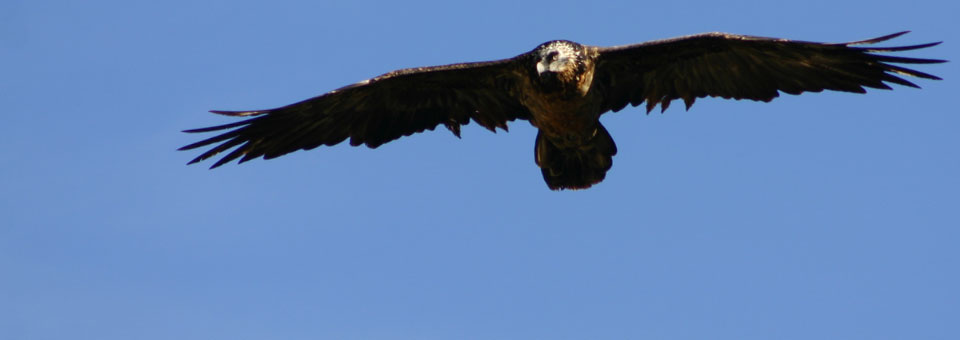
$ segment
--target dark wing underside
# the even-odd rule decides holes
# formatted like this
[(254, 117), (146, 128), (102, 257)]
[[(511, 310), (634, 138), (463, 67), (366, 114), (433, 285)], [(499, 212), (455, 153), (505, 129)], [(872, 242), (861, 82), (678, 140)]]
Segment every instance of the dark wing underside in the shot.
[(243, 162), (263, 156), (267, 159), (276, 157), (301, 149), (310, 149), (323, 145), (331, 146), (350, 138), (350, 145), (365, 144), (372, 148), (406, 135), (434, 129), (438, 124), (443, 124), (459, 137), (459, 128), (473, 120), (493, 132), (497, 127), (507, 129), (507, 121), (529, 118), (529, 113), (516, 98), (518, 67), (513, 59), (398, 70), (372, 79), (335, 90), (320, 96), (275, 109), (255, 111), (210, 111), (215, 113), (233, 116), (256, 116), (249, 119), (229, 124), (185, 131), (190, 132), (206, 132), (232, 129), (221, 134), (180, 148), (186, 150), (209, 145), (219, 144), (194, 159), (190, 163), (198, 162), (235, 147), (238, 147), (215, 163), (213, 168), (238, 158)]
[(897, 75), (903, 75), (940, 80), (936, 76), (894, 65), (895, 63), (912, 64), (940, 63), (944, 60), (908, 58), (874, 54), (874, 52), (894, 52), (926, 48), (940, 43), (933, 43), (909, 46), (881, 48), (854, 46), (876, 43), (894, 38), (908, 32), (901, 32), (869, 40), (847, 43), (829, 44), (717, 33), (709, 33), (618, 47), (600, 48), (594, 83), (603, 103), (603, 109), (617, 111), (629, 104), (636, 106), (645, 101), (648, 113), (659, 103), (664, 111), (673, 99), (683, 99), (688, 109), (696, 99), (708, 96), (715, 97), (769, 101), (778, 96), (780, 91), (791, 94), (829, 90), (863, 93), (866, 88), (891, 89), (884, 81), (912, 87), (919, 87)]

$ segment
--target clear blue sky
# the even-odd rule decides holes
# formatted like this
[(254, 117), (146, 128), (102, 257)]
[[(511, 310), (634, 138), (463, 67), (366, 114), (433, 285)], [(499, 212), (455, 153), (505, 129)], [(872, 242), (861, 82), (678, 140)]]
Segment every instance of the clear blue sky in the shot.
[[(960, 93), (958, 7), (955, 1), (552, 1), (403, 2), (240, 1), (0, 1), (0, 339), (960, 339), (960, 115), (955, 107)], [(616, 45), (711, 31), (833, 42), (865, 39), (903, 30), (914, 30), (889, 44), (914, 44), (944, 40), (944, 45), (902, 55), (949, 59), (953, 63), (918, 67), (947, 80), (917, 82), (923, 89), (899, 88), (862, 95), (831, 93), (786, 96), (769, 103), (700, 100), (688, 113), (677, 103), (663, 115), (628, 109), (602, 118), (621, 150), (604, 182), (584, 192), (551, 192), (533, 162), (534, 129), (526, 122), (514, 122), (509, 133), (492, 134), (472, 123), (458, 140), (445, 129), (409, 137), (372, 150), (344, 145), (208, 170), (209, 163), (185, 166), (197, 153), (174, 150), (199, 138), (179, 131), (232, 121), (205, 111), (273, 108), (399, 68), (512, 57), (554, 38), (596, 45)]]

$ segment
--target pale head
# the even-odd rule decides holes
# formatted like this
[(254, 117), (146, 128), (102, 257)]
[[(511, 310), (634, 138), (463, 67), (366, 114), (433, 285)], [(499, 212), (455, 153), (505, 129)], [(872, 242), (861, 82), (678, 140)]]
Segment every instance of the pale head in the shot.
[(558, 92), (568, 95), (585, 94), (589, 85), (589, 80), (583, 80), (591, 77), (588, 73), (588, 58), (586, 48), (582, 45), (571, 41), (561, 40), (555, 40), (540, 45), (534, 51), (536, 78), (542, 91), (549, 93)]
[(542, 44), (535, 50), (537, 58), (536, 69), (538, 74), (542, 75), (546, 73), (560, 73), (574, 71), (579, 67), (578, 65), (583, 63), (583, 46), (574, 42), (563, 40), (556, 40)]

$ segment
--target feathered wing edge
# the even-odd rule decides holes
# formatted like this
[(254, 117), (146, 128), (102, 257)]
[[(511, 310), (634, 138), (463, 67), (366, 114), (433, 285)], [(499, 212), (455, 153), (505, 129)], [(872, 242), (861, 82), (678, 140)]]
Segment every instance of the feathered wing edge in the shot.
[[(942, 80), (941, 78), (927, 73), (891, 64), (892, 63), (915, 64), (931, 64), (948, 62), (947, 60), (918, 58), (900, 57), (875, 53), (908, 51), (930, 47), (938, 45), (943, 42), (937, 42), (905, 46), (887, 47), (863, 47), (859, 45), (868, 45), (890, 40), (910, 32), (903, 31), (879, 37), (858, 41), (839, 43), (827, 43), (738, 35), (717, 32), (692, 35), (646, 42), (638, 44), (607, 47), (600, 48), (601, 53), (622, 53), (638, 48), (670, 45), (692, 39), (711, 37), (730, 37), (740, 40), (778, 41), (792, 43), (810, 44), (843, 49), (866, 57), (868, 62), (880, 67), (884, 72), (882, 78), (877, 81), (861, 84), (855, 88), (831, 88), (835, 90), (862, 93), (866, 92), (862, 87), (881, 89), (893, 89), (883, 82), (888, 82), (910, 87), (921, 88), (915, 84), (896, 75), (903, 75), (934, 80)], [(663, 93), (659, 98), (655, 95), (651, 97), (642, 95), (638, 92), (624, 99), (615, 100), (614, 104), (607, 106), (610, 110), (615, 112), (623, 109), (626, 105), (637, 106), (646, 101), (646, 110), (648, 114), (659, 104), (663, 113), (674, 99), (683, 99), (687, 111), (693, 105), (697, 98), (716, 95), (702, 95), (673, 97)], [(795, 92), (781, 89), (780, 92), (795, 94), (806, 91)], [(777, 96), (775, 95), (768, 99), (761, 99), (767, 101)], [(744, 99), (762, 100), (751, 98), (735, 98)]]
[[(271, 112), (268, 110), (245, 111), (230, 111), (212, 110), (208, 112), (236, 117), (261, 116), (237, 122), (202, 128), (184, 130), (181, 132), (190, 133), (200, 133), (224, 130), (239, 127), (238, 129), (202, 140), (179, 148), (178, 151), (190, 150), (236, 137), (242, 133), (243, 127), (248, 126), (254, 121), (266, 117), (261, 115)], [(221, 144), (205, 152), (188, 162), (187, 165), (197, 163), (212, 157), (237, 145), (244, 142), (241, 140), (233, 140)], [(211, 169), (218, 167), (240, 156), (239, 155), (228, 159), (229, 155), (210, 166)]]
[[(853, 47), (853, 46), (874, 44), (892, 39), (901, 36), (910, 32), (909, 30), (900, 32), (866, 40), (836, 44), (860, 51), (865, 52), (882, 65), (886, 71), (898, 74), (934, 80), (942, 80), (942, 78), (926, 73), (890, 64), (888, 63), (917, 64), (931, 64), (948, 62), (947, 60), (918, 58), (901, 57), (877, 54), (872, 53), (885, 52), (897, 52), (921, 49), (936, 46), (942, 43), (942, 41), (915, 45), (892, 47)], [(905, 86), (916, 88), (921, 87), (904, 79), (890, 74), (882, 80)]]
[[(188, 150), (220, 143), (191, 160), (188, 164), (199, 162), (236, 147), (210, 167), (215, 168), (239, 158), (239, 164), (260, 157), (270, 159), (298, 150), (307, 150), (322, 145), (332, 146), (349, 138), (352, 146), (365, 144), (372, 148), (400, 137), (434, 129), (441, 124), (459, 138), (460, 125), (466, 125), (472, 120), (493, 132), (497, 128), (507, 129), (507, 122), (517, 119), (525, 119), (529, 115), (513, 95), (509, 78), (515, 76), (516, 58), (500, 60), (403, 69), (343, 87), (300, 102), (269, 110), (237, 111), (214, 110), (209, 112), (234, 117), (251, 117), (237, 122), (183, 131), (189, 133), (198, 133), (228, 130), (217, 135), (182, 147), (178, 150)], [(358, 106), (363, 114), (327, 114), (326, 107), (336, 107), (332, 112)], [(394, 113), (377, 119), (371, 114), (390, 111), (394, 108), (400, 108)], [(417, 93), (427, 96), (408, 95)]]

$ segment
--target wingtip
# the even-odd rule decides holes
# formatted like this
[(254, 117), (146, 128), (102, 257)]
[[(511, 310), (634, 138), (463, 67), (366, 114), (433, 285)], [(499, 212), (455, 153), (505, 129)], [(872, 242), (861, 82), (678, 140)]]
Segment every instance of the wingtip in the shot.
[(233, 160), (233, 158), (231, 158), (228, 156), (229, 157), (224, 157), (219, 160), (212, 165), (211, 165), (209, 169), (211, 170), (221, 166)]
[(216, 110), (210, 110), (209, 112), (222, 115), (237, 117), (252, 116), (264, 114), (269, 112), (271, 110), (265, 110), (243, 111), (238, 111)]
[(872, 44), (893, 39), (911, 32), (908, 30), (903, 31), (875, 38), (865, 40), (846, 43), (846, 45), (855, 45)]
[[(936, 42), (905, 46), (893, 47), (860, 47), (859, 49), (870, 52), (897, 52), (913, 50), (927, 48), (931, 47), (936, 46), (942, 43), (942, 42)], [(925, 63), (936, 63), (936, 60), (931, 60)]]
[(183, 130), (180, 132), (187, 133), (196, 133), (205, 132), (210, 128), (198, 128), (194, 129), (189, 129)]
[[(193, 159), (186, 163), (187, 166), (198, 163), (206, 159), (201, 156), (200, 156)], [(184, 150), (182, 147), (181, 149), (177, 149), (180, 150)]]

